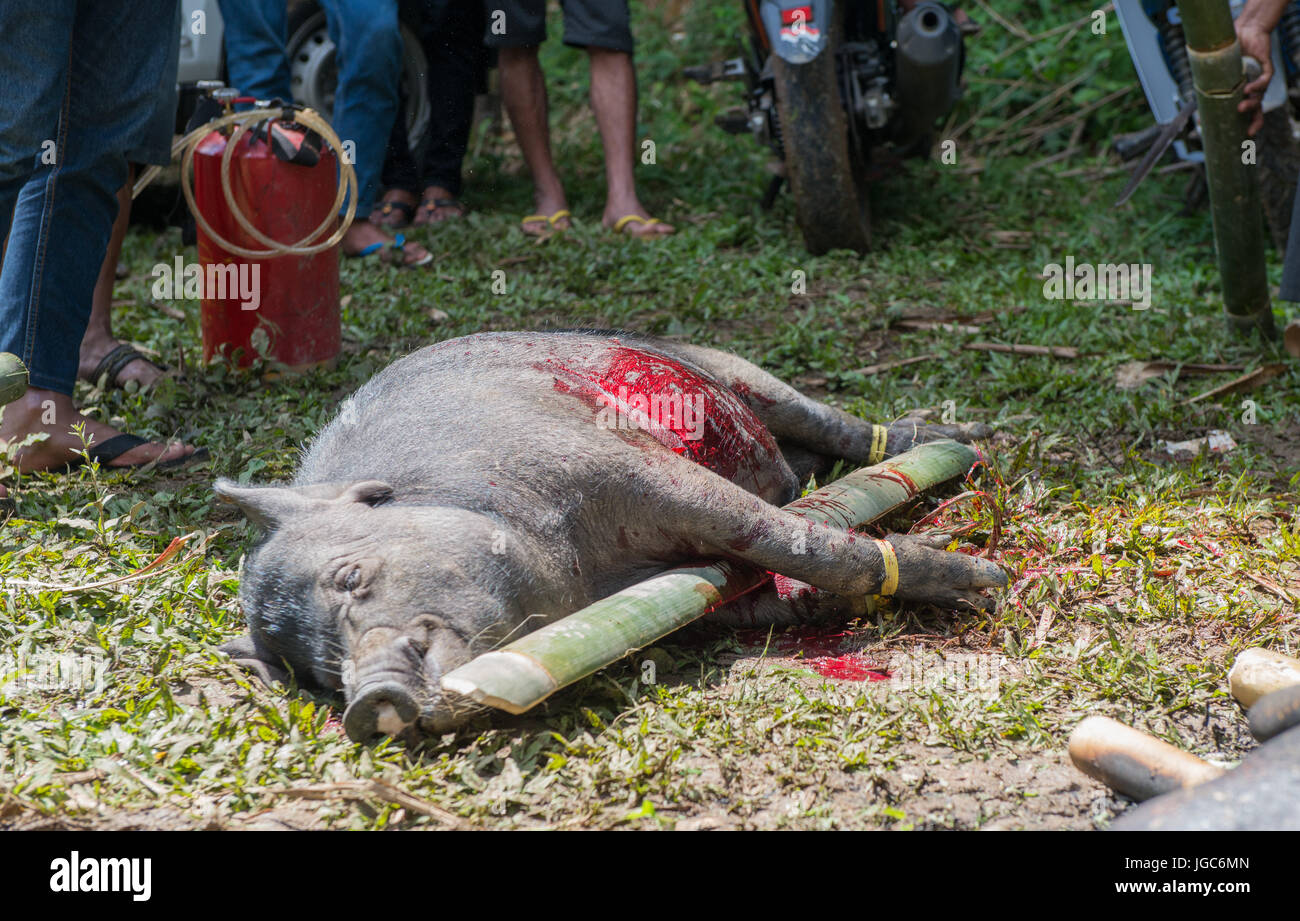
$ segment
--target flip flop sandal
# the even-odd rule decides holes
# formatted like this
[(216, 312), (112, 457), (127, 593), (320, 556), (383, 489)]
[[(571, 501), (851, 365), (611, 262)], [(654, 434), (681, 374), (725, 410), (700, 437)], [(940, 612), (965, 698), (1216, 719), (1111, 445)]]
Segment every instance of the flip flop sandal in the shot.
[[(92, 444), (86, 450), (90, 460), (99, 463), (104, 469), (119, 470), (129, 470), (150, 467), (161, 470), (173, 469), (209, 458), (208, 448), (198, 448), (190, 455), (166, 461), (158, 462), (153, 461), (137, 464), (110, 466), (111, 462), (123, 454), (141, 445), (148, 444), (149, 440), (132, 434), (124, 433), (113, 437), (98, 445)], [(78, 454), (62, 468), (62, 472), (67, 473), (87, 464), (87, 459)]]
[(106, 386), (112, 388), (124, 388), (123, 382), (119, 380), (119, 373), (133, 361), (140, 360), (150, 364), (161, 372), (166, 372), (166, 368), (154, 362), (132, 345), (123, 343), (109, 351), (98, 363), (90, 378), (91, 383), (97, 385), (101, 378), (107, 375)]
[[(627, 226), (632, 223), (637, 223), (648, 227), (665, 223), (654, 217), (645, 218), (635, 214), (630, 214), (620, 218), (612, 227), (613, 233), (633, 236), (625, 233)], [(670, 233), (662, 232), (634, 235), (640, 237), (666, 236)]]
[(363, 258), (379, 253), (387, 247), (395, 251), (398, 255), (397, 259), (380, 257), (380, 262), (400, 268), (415, 268), (427, 265), (433, 261), (433, 253), (428, 253), (417, 261), (408, 263), (405, 258), (404, 246), (407, 238), (399, 232), (390, 243), (376, 242), (351, 255), (350, 258)]
[(526, 235), (539, 236), (548, 230), (532, 231), (526, 229), (526, 225), (537, 222), (546, 222), (552, 231), (561, 232), (568, 228), (556, 227), (556, 222), (565, 218), (571, 218), (571, 212), (567, 209), (560, 209), (551, 215), (537, 214), (526, 215), (521, 220), (521, 228)]
[(441, 208), (453, 208), (458, 209), (455, 217), (460, 218), (466, 215), (468, 209), (457, 199), (452, 198), (448, 199), (432, 199), (424, 200), (420, 206), (420, 216), (427, 218), (422, 221), (418, 218), (414, 221), (416, 226), (424, 226), (439, 223), (451, 219), (450, 217), (434, 218), (434, 214)]
[(385, 200), (377, 211), (371, 213), (370, 220), (375, 225), (392, 229), (399, 229), (410, 224), (415, 214), (414, 206), (406, 202), (395, 200)]

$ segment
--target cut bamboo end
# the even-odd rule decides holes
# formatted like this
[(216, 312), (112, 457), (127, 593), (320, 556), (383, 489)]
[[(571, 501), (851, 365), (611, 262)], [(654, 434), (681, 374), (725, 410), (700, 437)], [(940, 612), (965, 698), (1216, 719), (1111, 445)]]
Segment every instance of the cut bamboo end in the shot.
[(1069, 741), (1069, 753), (1072, 761), (1080, 771), (1135, 800), (1142, 801), (1174, 790), (1196, 785), (1220, 776), (1223, 770), (1161, 740), (1106, 717), (1085, 718), (1074, 730)]
[(13, 402), (25, 394), (28, 386), (28, 371), (21, 359), (11, 353), (5, 352), (0, 352), (0, 406)]
[(1252, 648), (1244, 651), (1237, 657), (1228, 676), (1231, 695), (1244, 707), (1250, 708), (1262, 697), (1275, 691), (1300, 684), (1300, 660), (1264, 648)]
[(548, 697), (558, 689), (556, 681), (542, 665), (531, 657), (510, 650), (497, 650), (480, 656), (443, 677), (440, 684), (444, 690), (468, 698), (476, 703), (515, 714), (520, 714)]

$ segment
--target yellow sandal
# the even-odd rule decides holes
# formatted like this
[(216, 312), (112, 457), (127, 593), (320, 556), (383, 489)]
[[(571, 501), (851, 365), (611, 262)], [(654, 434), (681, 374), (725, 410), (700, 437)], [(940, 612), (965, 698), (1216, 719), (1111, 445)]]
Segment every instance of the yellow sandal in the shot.
[[(635, 214), (630, 214), (621, 218), (613, 225), (612, 230), (615, 234), (623, 234), (629, 223), (637, 223), (648, 227), (658, 224), (669, 226), (665, 222), (653, 217), (646, 218)], [(675, 231), (670, 230), (665, 232), (654, 232), (634, 235), (641, 237), (650, 237), (667, 236)]]
[(537, 214), (526, 215), (521, 220), (521, 228), (526, 235), (537, 236), (547, 232), (546, 230), (531, 231), (525, 228), (529, 223), (545, 222), (549, 225), (551, 230), (560, 231), (567, 229), (556, 226), (556, 222), (565, 218), (571, 218), (571, 212), (567, 209), (560, 209), (551, 215)]

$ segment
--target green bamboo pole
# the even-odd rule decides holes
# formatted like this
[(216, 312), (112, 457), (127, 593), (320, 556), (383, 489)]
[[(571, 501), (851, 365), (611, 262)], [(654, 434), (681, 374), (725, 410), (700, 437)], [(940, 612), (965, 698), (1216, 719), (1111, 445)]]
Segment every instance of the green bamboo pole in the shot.
[[(499, 650), (488, 652), (443, 676), (442, 688), (481, 704), (517, 714), (526, 711), (560, 689), (648, 645), (762, 584), (767, 574), (747, 565), (727, 561), (673, 569), (623, 590), (529, 634)], [(905, 504), (925, 490), (967, 473), (979, 457), (971, 447), (946, 440), (920, 445), (892, 459), (857, 471), (784, 507), (811, 520), (843, 528), (864, 525)]]
[(0, 406), (13, 402), (25, 394), (28, 384), (28, 372), (22, 360), (11, 353), (5, 352), (0, 352)]
[(1241, 332), (1256, 330), (1267, 337), (1276, 336), (1265, 269), (1262, 215), (1256, 167), (1243, 162), (1242, 142), (1246, 139), (1247, 116), (1237, 111), (1245, 85), (1241, 47), (1237, 39), (1227, 0), (1178, 0), (1197, 98), (1214, 235), (1226, 317), (1231, 327)]

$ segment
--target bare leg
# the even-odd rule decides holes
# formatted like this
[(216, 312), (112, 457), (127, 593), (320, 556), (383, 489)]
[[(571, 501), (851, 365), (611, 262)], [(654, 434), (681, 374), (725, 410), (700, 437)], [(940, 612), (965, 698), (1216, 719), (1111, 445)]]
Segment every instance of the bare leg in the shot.
[[(93, 293), (91, 314), (81, 343), (78, 376), (84, 380), (91, 380), (101, 360), (122, 343), (114, 337), (111, 326), (112, 295), (121, 248), (128, 228), (131, 205), (131, 190), (134, 180), (135, 169), (133, 165), (129, 168), (127, 182), (117, 191), (118, 210), (105, 256)], [(143, 390), (151, 387), (162, 375), (161, 370), (149, 361), (142, 358), (128, 363), (116, 373), (117, 382), (136, 381)]]
[[(637, 151), (635, 133), (637, 98), (635, 75), (630, 55), (619, 51), (589, 47), (590, 71), (590, 98), (603, 144), (607, 185), (607, 198), (603, 220), (604, 226), (612, 228), (622, 218), (632, 214), (647, 219), (650, 215), (637, 198), (634, 176), (634, 164)], [(633, 221), (626, 224), (623, 232), (637, 236), (667, 235), (675, 231), (673, 227), (661, 221), (646, 223)]]
[[(533, 180), (535, 208), (537, 214), (551, 215), (569, 208), (563, 186), (554, 164), (550, 148), (548, 103), (544, 75), (540, 67), (537, 46), (499, 49), (499, 65), (502, 97), (522, 153)], [(532, 234), (543, 233), (552, 226), (543, 221), (534, 221), (524, 225), (525, 232)], [(572, 225), (566, 216), (553, 223), (558, 230)]]

